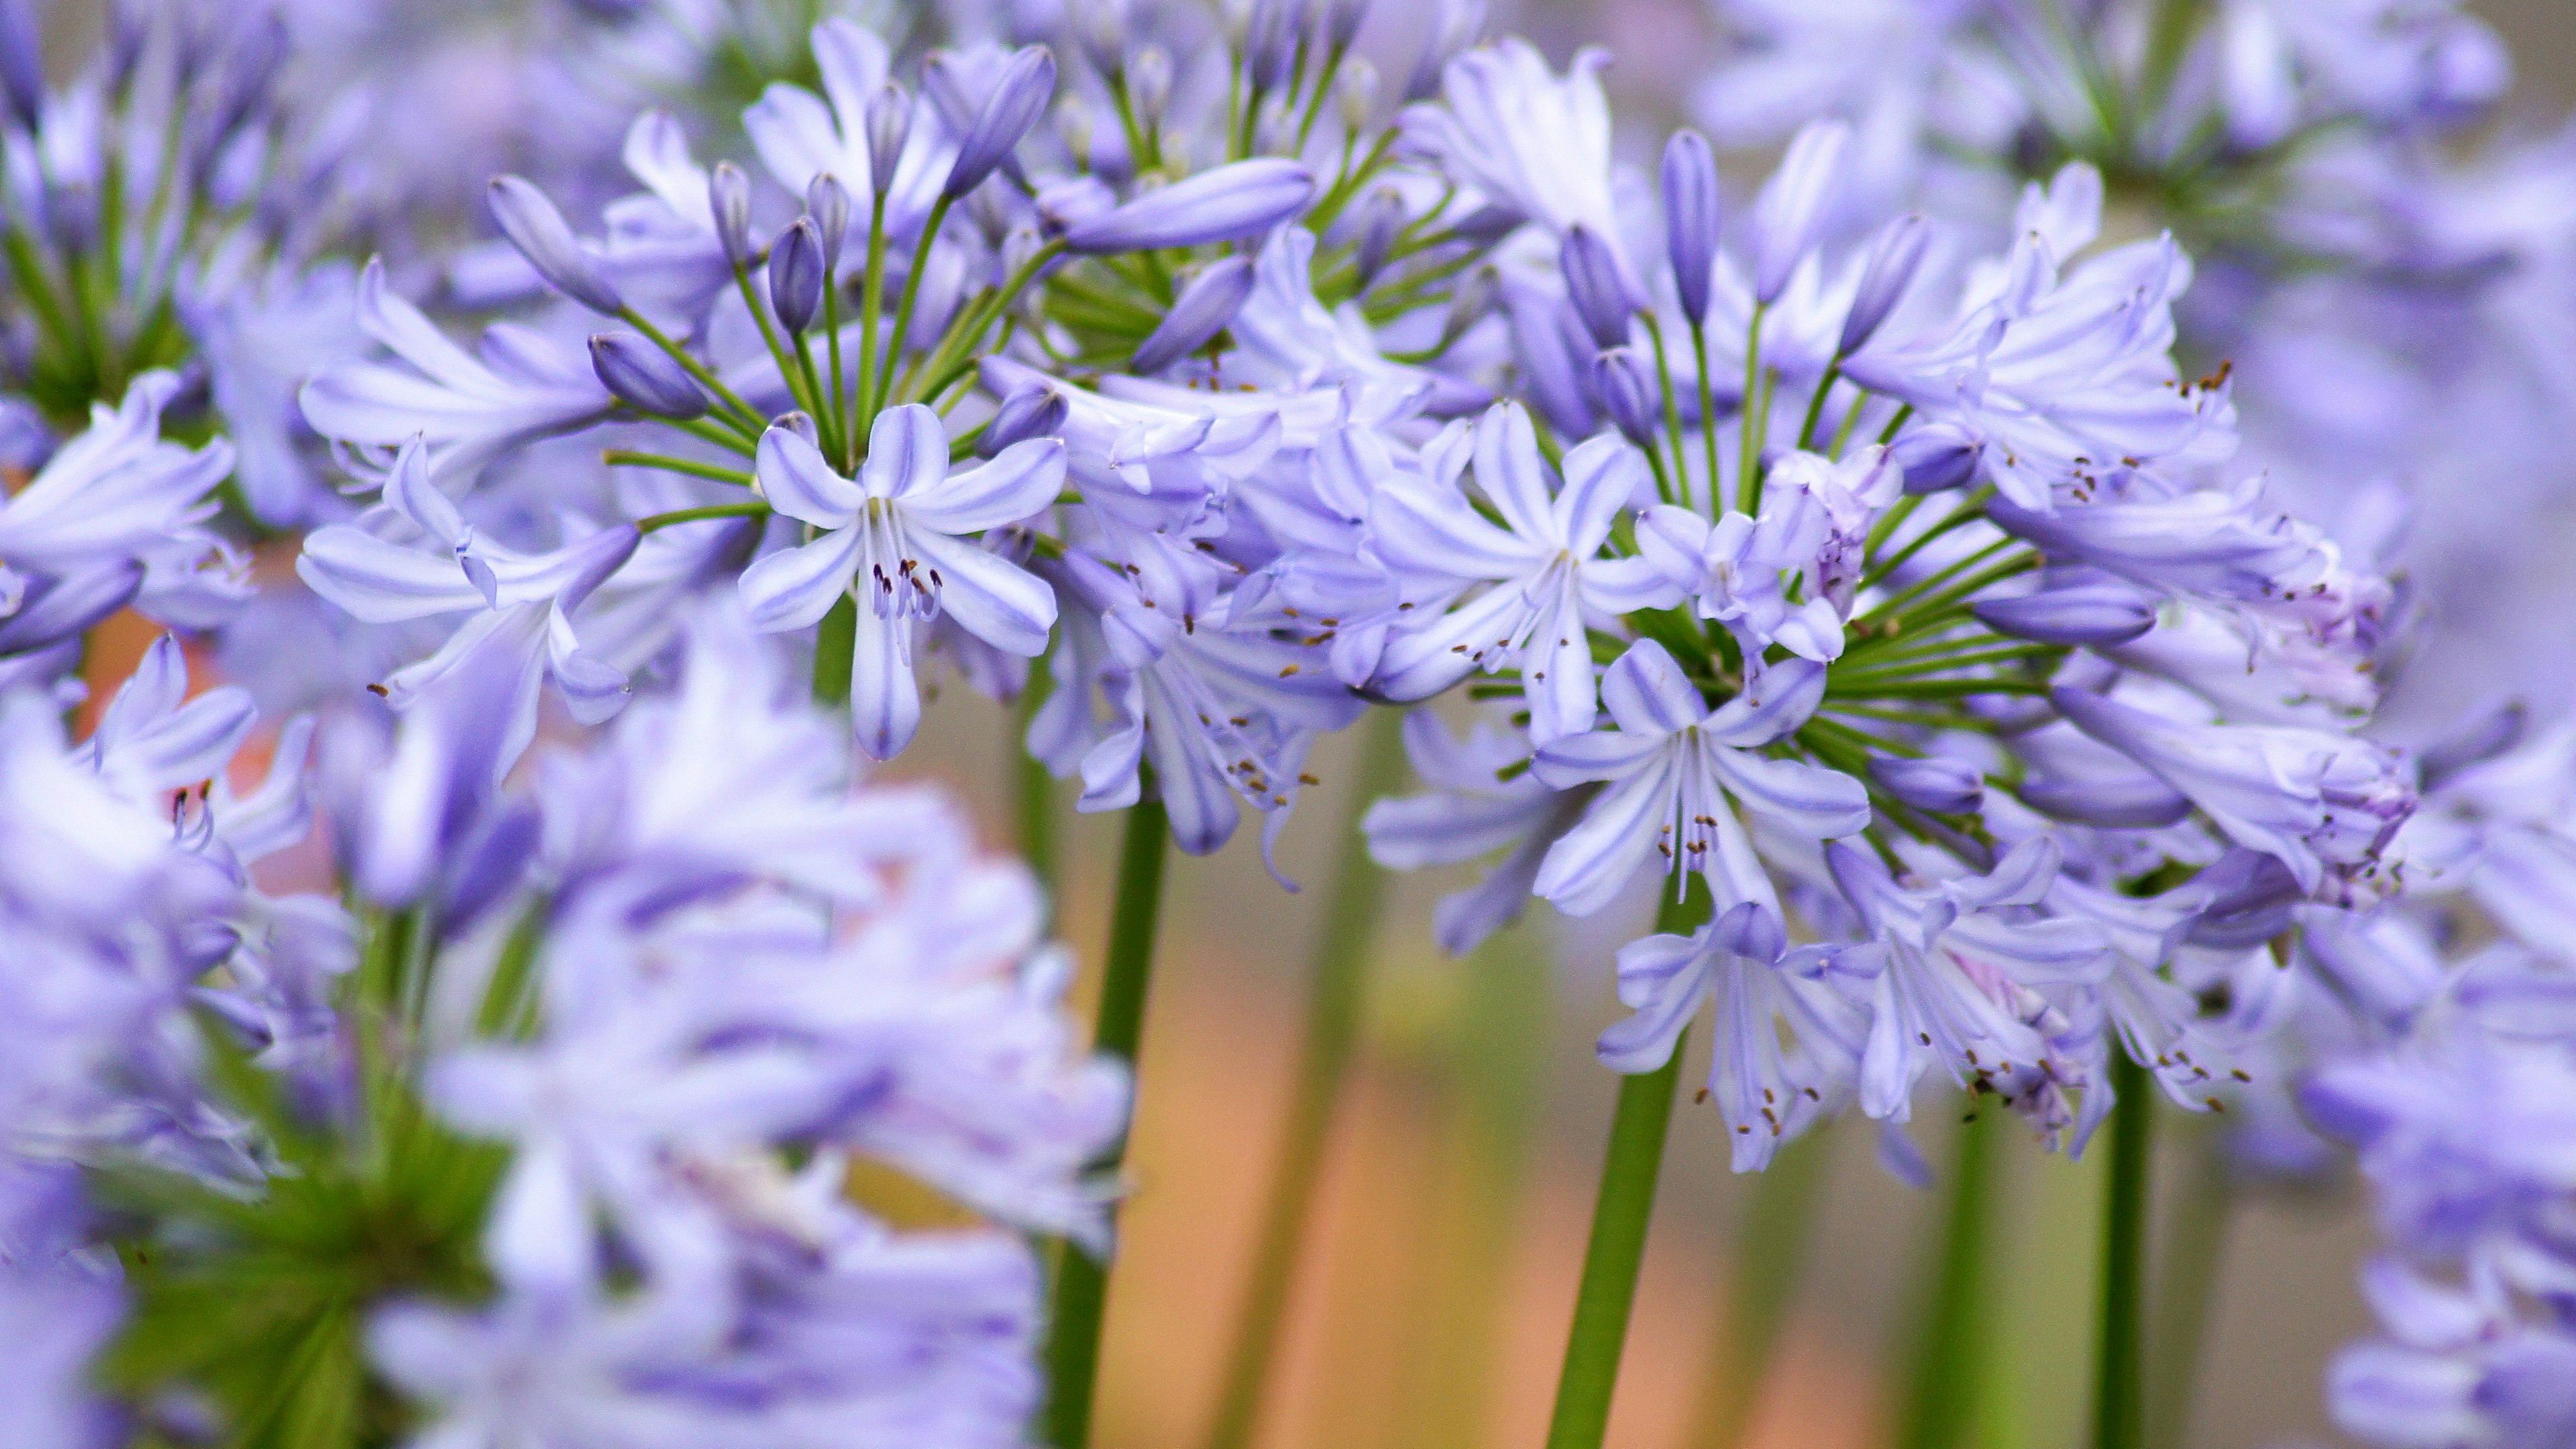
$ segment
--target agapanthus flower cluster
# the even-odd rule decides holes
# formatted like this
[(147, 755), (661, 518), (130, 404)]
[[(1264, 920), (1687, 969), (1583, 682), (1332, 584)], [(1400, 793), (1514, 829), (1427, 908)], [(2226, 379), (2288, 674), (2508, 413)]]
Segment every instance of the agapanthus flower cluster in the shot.
[[(434, 1443), (619, 1442), (645, 1423), (700, 1441), (1013, 1444), (1035, 1403), (1040, 1264), (1025, 1238), (1001, 1228), (902, 1230), (845, 1191), (859, 1163), (910, 1176), (991, 1218), (1106, 1250), (1105, 1191), (1087, 1165), (1124, 1128), (1125, 1075), (1080, 1055), (1057, 1008), (1067, 967), (1040, 939), (1044, 905), (1024, 869), (981, 855), (955, 807), (921, 788), (851, 788), (833, 733), (732, 609), (691, 616), (673, 693), (629, 711), (610, 735), (510, 770), (516, 663), (500, 645), (478, 651), (401, 718), (351, 713), (286, 725), (262, 786), (237, 797), (226, 766), (256, 724), (250, 698), (230, 686), (191, 697), (180, 647), (165, 638), (75, 748), (43, 693), (18, 688), (0, 705), (13, 995), (7, 1078), (9, 1422), (70, 1446), (144, 1428), (167, 1434), (420, 1428)], [(264, 894), (249, 868), (304, 839), (320, 803), (345, 897)], [(94, 1382), (84, 1356), (121, 1334)]]
[[(1559, 73), (1518, 40), (1473, 49), (1446, 27), (1392, 116), (1348, 43), (1351, 15), (1259, 8), (1195, 64), (1086, 8), (1071, 73), (1044, 47), (932, 52), (909, 83), (880, 38), (843, 21), (813, 31), (821, 93), (778, 84), (742, 115), (755, 164), (699, 163), (673, 114), (638, 118), (625, 157), (640, 187), (587, 229), (519, 177), (492, 183), (494, 223), (591, 331), (585, 353), (538, 326), (496, 325), (468, 355), (369, 270), (361, 303), (383, 356), (323, 368), (302, 403), (382, 503), (306, 541), (304, 580), (361, 620), (454, 619), (448, 645), (381, 683), (405, 707), (486, 646), (515, 660), (514, 742), (531, 729), (541, 681), (583, 721), (614, 714), (643, 661), (590, 642), (618, 615), (729, 587), (756, 628), (812, 638), (818, 693), (848, 702), (859, 751), (887, 759), (914, 738), (934, 658), (989, 694), (1031, 697), (1026, 745), (1097, 810), (1157, 797), (1183, 850), (1222, 846), (1249, 805), (1277, 838), (1316, 738), (1366, 711), (1461, 693), (1491, 717), (1466, 746), (1428, 717), (1407, 735), (1436, 795), (1379, 807), (1371, 837), (1400, 866), (1509, 852), (1489, 883), (1444, 909), (1444, 945), (1465, 948), (1537, 895), (1578, 916), (1660, 889), (1668, 929), (1621, 954), (1621, 996), (1640, 1014), (1602, 1044), (1616, 1068), (1654, 1069), (1709, 999), (1720, 1017), (1712, 1086), (1744, 1170), (1843, 1105), (1902, 1123), (1927, 1077), (1999, 1095), (2051, 1139), (2078, 1148), (2109, 1111), (2120, 1052), (2200, 1110), (2265, 1067), (2267, 944), (2293, 906), (2365, 907), (2391, 887), (2380, 859), (2415, 798), (2397, 757), (2358, 737), (2392, 591), (2237, 468), (2230, 384), (2176, 363), (2172, 311), (2194, 268), (2169, 235), (2103, 247), (2101, 172), (2075, 160), (2024, 193), (2005, 249), (1916, 214), (1846, 243), (1836, 221), (1860, 177), (1848, 128), (1815, 124), (1740, 209), (1695, 134), (1672, 140), (1653, 196), (1621, 204), (1605, 103), (1588, 62)], [(614, 469), (649, 480), (537, 525), (491, 475), (543, 438), (599, 435)]]

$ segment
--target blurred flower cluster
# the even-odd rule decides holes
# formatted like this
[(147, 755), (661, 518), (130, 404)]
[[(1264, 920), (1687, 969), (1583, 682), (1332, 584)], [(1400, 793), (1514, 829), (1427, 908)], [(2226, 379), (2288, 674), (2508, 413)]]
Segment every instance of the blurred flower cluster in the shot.
[[(1081, 1445), (1162, 855), (1219, 851), (1251, 814), (1270, 860), (1322, 737), (1384, 717), (1421, 788), (1373, 803), (1346, 848), (1354, 870), (1482, 866), (1438, 911), (1439, 946), (1463, 954), (1542, 899), (1563, 915), (1631, 921), (1600, 1061), (1670, 1099), (1686, 1033), (1713, 1020), (1707, 1092), (1744, 1173), (1823, 1120), (1857, 1111), (1900, 1176), (1932, 1178), (1904, 1124), (1991, 1098), (2051, 1149), (2141, 1160), (2153, 1105), (2228, 1114), (2244, 1171), (2312, 1175), (2346, 1146), (2378, 1189), (2392, 1247), (2369, 1277), (2389, 1338), (2350, 1351), (2328, 1387), (2352, 1433), (2395, 1446), (2561, 1444), (2576, 1427), (2576, 1116), (2576, 733), (2530, 592), (2558, 588), (2548, 426), (2576, 378), (2566, 142), (2474, 141), (2509, 80), (2496, 38), (2441, 0), (1731, 0), (1692, 131), (1620, 132), (1589, 50), (1559, 65), (1458, 0), (1406, 15), (1359, 0), (903, 6), (700, 0), (415, 6), (119, 0), (94, 24), (0, 0), (0, 465), (0, 975), (0, 1415), (42, 1444)], [(1035, 871), (983, 852), (959, 806), (871, 776), (912, 744), (946, 681), (1009, 712), (1033, 777), (1130, 820), (1096, 1050), (1063, 1008), (1073, 974)], [(98, 628), (129, 609), (170, 630), (111, 698), (84, 698)], [(1585, 1443), (1580, 1368), (1602, 1331), (1578, 1313), (1555, 1443)], [(864, 1205), (890, 1175), (965, 1226), (909, 1227)]]

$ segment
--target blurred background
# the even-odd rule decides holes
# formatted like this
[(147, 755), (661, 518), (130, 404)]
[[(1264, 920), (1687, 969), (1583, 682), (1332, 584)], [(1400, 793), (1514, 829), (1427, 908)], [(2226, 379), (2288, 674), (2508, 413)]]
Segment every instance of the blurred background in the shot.
[[(1266, 1449), (1447, 1449), (1542, 1441), (1616, 1079), (1592, 1059), (1592, 1040), (1620, 1014), (1609, 985), (1610, 952), (1646, 929), (1648, 900), (1579, 924), (1536, 913), (1468, 960), (1443, 959), (1431, 945), (1430, 906), (1460, 875), (1398, 877), (1373, 939), (1360, 1063), (1337, 1123), (1282, 1365), (1255, 1443)], [(1360, 731), (1326, 743), (1279, 862), (1308, 892), (1288, 896), (1264, 873), (1249, 831), (1217, 859), (1175, 858), (1146, 1040), (1097, 1441), (1108, 1449), (1196, 1449), (1204, 1443), (1282, 1120), (1333, 843), (1351, 827), (1357, 750), (1393, 739)], [(1732, 1423), (1765, 1449), (1856, 1449), (1885, 1443), (1913, 1371), (1913, 1330), (1939, 1244), (1938, 1194), (1909, 1190), (1878, 1165), (1875, 1133), (1857, 1120), (1808, 1138), (1781, 1159), (1817, 1175), (1819, 1221), (1803, 1260), (1755, 1265), (1794, 1275), (1795, 1289), (1772, 1373), (1746, 1386), (1721, 1321), (1750, 1191), (1730, 1173), (1714, 1111), (1684, 1100), (1677, 1114), (1609, 1440), (1618, 1449), (1720, 1449)], [(2350, 1182), (2300, 1193), (2239, 1193), (2221, 1223), (2180, 1222), (2167, 1203), (2159, 1233), (2218, 1232), (2219, 1269), (2192, 1409), (2158, 1447), (2339, 1444), (2322, 1411), (2322, 1372), (2337, 1347), (2369, 1329), (2353, 1273), (2374, 1239)], [(1984, 1386), (1980, 1449), (2055, 1449), (2080, 1443), (2088, 1406), (2100, 1161), (2067, 1162), (2006, 1131), (2004, 1216), (1985, 1226), (2001, 1275), (1990, 1339), (1965, 1370)], [(1647, 164), (1717, 40), (1707, 0), (1496, 0), (1492, 29), (1527, 33), (1559, 64), (1580, 44), (1606, 45), (1624, 153)], [(938, 702), (899, 770), (964, 789), (999, 849), (1009, 840), (1011, 751), (1003, 712), (963, 694)], [(2520, 64), (2518, 101), (2502, 125), (2552, 126), (2576, 92), (2576, 9), (2565, 0), (2488, 0), (2471, 5), (2503, 30)], [(1117, 821), (1073, 815), (1062, 793), (1063, 936), (1097, 969)], [(2199, 1122), (2163, 1113), (2159, 1181), (2168, 1188), (2203, 1168)], [(151, 635), (129, 615), (122, 639), (94, 655), (93, 683), (112, 686)], [(1936, 1168), (1948, 1163), (1959, 1121), (1927, 1111), (1910, 1130)], [(1404, 0), (1378, 0), (1391, 54), (1409, 55), (1420, 20)], [(938, 1216), (889, 1186), (891, 1210)]]
[[(1361, 1067), (1339, 1121), (1282, 1369), (1256, 1442), (1265, 1449), (1460, 1449), (1542, 1442), (1616, 1080), (1592, 1058), (1592, 1039), (1621, 1013), (1610, 992), (1609, 953), (1646, 927), (1645, 901), (1626, 919), (1567, 923), (1542, 910), (1468, 960), (1443, 959), (1430, 944), (1430, 906), (1462, 873), (1399, 877), (1374, 942)], [(1144, 1054), (1122, 1262), (1112, 1290), (1099, 1442), (1114, 1449), (1195, 1449), (1204, 1442), (1285, 1104), (1319, 904), (1355, 758), (1348, 735), (1325, 746), (1280, 858), (1307, 896), (1282, 895), (1245, 839), (1214, 860), (1177, 859)], [(1749, 1184), (1730, 1175), (1714, 1110), (1685, 1099), (1677, 1111), (1609, 1441), (1616, 1449), (1716, 1449), (1729, 1414), (1745, 1413), (1746, 1445), (1831, 1449), (1888, 1444), (1912, 1374), (1913, 1327), (1938, 1247), (1940, 1194), (1909, 1190), (1879, 1167), (1869, 1124), (1851, 1120), (1786, 1152), (1820, 1157), (1822, 1218), (1803, 1263), (1774, 1370), (1743, 1405), (1728, 1404), (1732, 1363), (1720, 1322)], [(2323, 1412), (2322, 1374), (2337, 1348), (2371, 1329), (2353, 1274), (2375, 1238), (2351, 1182), (2299, 1194), (2231, 1197), (2192, 1411), (2164, 1442), (2212, 1448), (2343, 1444)], [(1989, 1225), (2003, 1280), (1992, 1339), (1972, 1371), (1987, 1378), (1980, 1449), (2056, 1449), (2086, 1440), (2101, 1161), (2069, 1162), (2008, 1131), (2006, 1220)], [(1493, 29), (1527, 33), (1559, 64), (1582, 44), (1604, 44), (1624, 154), (1647, 165), (1716, 39), (1706, 0), (1496, 4)], [(2486, 0), (2469, 6), (2501, 28), (2520, 66), (2508, 127), (2554, 129), (2576, 91), (2576, 8), (2563, 0)], [(1005, 739), (988, 706), (939, 708), (905, 769), (978, 783), (978, 804), (1003, 839)], [(1096, 966), (1116, 840), (1113, 821), (1067, 816), (1064, 935)], [(2199, 1167), (2199, 1121), (2161, 1114), (2159, 1182), (2169, 1189)], [(1946, 1166), (1959, 1122), (1925, 1111), (1911, 1131), (1936, 1168)], [(2164, 1204), (2159, 1234), (2198, 1231)]]

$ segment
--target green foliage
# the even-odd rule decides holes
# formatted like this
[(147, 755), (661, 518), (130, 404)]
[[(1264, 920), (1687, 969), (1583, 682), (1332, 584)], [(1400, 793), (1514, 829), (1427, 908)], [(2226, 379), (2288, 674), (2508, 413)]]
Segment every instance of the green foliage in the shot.
[(134, 1306), (123, 1332), (103, 1357), (100, 1374), (112, 1390), (143, 1402), (176, 1388), (206, 1395), (226, 1425), (225, 1449), (333, 1449), (389, 1443), (405, 1428), (400, 1403), (368, 1372), (363, 1339), (369, 1312), (390, 1299), (417, 1295), (471, 1302), (491, 1289), (478, 1251), (478, 1233), (508, 1157), (507, 1147), (462, 1139), (428, 1117), (409, 1085), (380, 1064), (367, 1068), (371, 1121), (338, 1131), (301, 1120), (279, 1095), (276, 1078), (254, 1065), (209, 1022), (209, 1075), (235, 1107), (261, 1126), (279, 1161), (257, 1193), (234, 1193), (167, 1173), (132, 1169), (100, 1175), (101, 1203), (148, 1226), (128, 1239), (123, 1262)]

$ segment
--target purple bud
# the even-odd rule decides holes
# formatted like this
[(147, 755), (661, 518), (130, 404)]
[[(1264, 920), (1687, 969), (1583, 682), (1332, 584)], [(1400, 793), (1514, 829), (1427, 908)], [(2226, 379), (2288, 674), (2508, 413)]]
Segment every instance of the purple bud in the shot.
[(1327, 56), (1337, 58), (1353, 44), (1368, 12), (1370, 0), (1325, 0), (1325, 7), (1320, 23)]
[(2155, 829), (2179, 822), (2190, 812), (2190, 801), (2154, 777), (2143, 774), (2108, 780), (2058, 781), (2036, 778), (2024, 781), (2015, 791), (2025, 804), (2044, 815), (2069, 823), (2105, 828)]
[(2154, 602), (2131, 588), (2107, 581), (2053, 588), (2020, 597), (1979, 601), (1970, 606), (1977, 619), (1996, 632), (2037, 642), (2070, 647), (2105, 647), (2127, 642), (2147, 633), (2155, 624)]
[(708, 185), (710, 208), (722, 247), (731, 263), (737, 267), (746, 266), (751, 252), (750, 233), (750, 191), (747, 176), (730, 161), (719, 161), (711, 171)]
[(864, 124), (871, 171), (870, 182), (874, 195), (883, 196), (890, 188), (909, 134), (913, 102), (900, 85), (889, 81), (867, 100), (864, 110)]
[(1750, 247), (1754, 259), (1756, 301), (1766, 305), (1780, 297), (1798, 264), (1814, 246), (1842, 178), (1842, 163), (1851, 133), (1841, 121), (1819, 121), (1803, 127), (1792, 142), (1778, 170), (1758, 194), (1750, 220)]
[(1873, 753), (1866, 764), (1870, 777), (1896, 799), (1909, 806), (1934, 814), (1964, 815), (1976, 812), (1983, 803), (1984, 785), (1979, 771), (1959, 761), (1934, 758), (1909, 758)]
[(1364, 292), (1387, 263), (1393, 247), (1408, 220), (1401, 195), (1391, 188), (1381, 187), (1374, 191), (1360, 209), (1354, 261), (1358, 289)]
[(1159, 325), (1134, 354), (1130, 368), (1140, 376), (1157, 373), (1210, 342), (1234, 319), (1255, 287), (1255, 271), (1250, 257), (1234, 256), (1215, 262), (1184, 288)]
[(1304, 166), (1282, 158), (1261, 158), (1220, 166), (1140, 197), (1102, 215), (1073, 224), (1062, 235), (1068, 251), (1091, 255), (1199, 245), (1262, 233), (1301, 210), (1313, 196), (1315, 181)]
[(1255, 91), (1283, 87), (1290, 81), (1305, 17), (1305, 0), (1254, 0), (1244, 52), (1245, 68)]
[(815, 220), (822, 251), (824, 269), (827, 275), (836, 272), (851, 219), (852, 204), (850, 194), (840, 181), (829, 173), (820, 173), (809, 184), (806, 197), (808, 214)]
[(1448, 63), (1471, 44), (1483, 30), (1486, 17), (1485, 0), (1440, 0), (1438, 13), (1425, 38), (1424, 47), (1407, 82), (1403, 98), (1407, 103), (1429, 99), (1440, 92)]
[(1105, 78), (1113, 78), (1121, 74), (1125, 61), (1129, 28), (1124, 0), (1076, 0), (1068, 7), (1070, 27), (1085, 57), (1097, 72)]
[(1051, 51), (1036, 44), (1015, 52), (1005, 66), (982, 110), (960, 141), (958, 153), (942, 191), (952, 200), (974, 189), (1008, 158), (1020, 141), (1045, 113), (1052, 100), (1057, 70)]
[(662, 349), (632, 332), (594, 334), (588, 341), (596, 374), (615, 398), (645, 415), (681, 421), (696, 419), (708, 412), (709, 402), (696, 380)]
[(1718, 174), (1712, 151), (1705, 139), (1693, 130), (1675, 132), (1663, 152), (1661, 179), (1668, 254), (1683, 310), (1693, 324), (1704, 324), (1709, 310), (1713, 272), (1719, 240), (1721, 217)]
[(1501, 285), (1498, 271), (1492, 265), (1476, 268), (1454, 291), (1444, 321), (1439, 348), (1444, 351), (1491, 312), (1499, 295)]
[(624, 309), (624, 300), (602, 270), (596, 257), (580, 245), (560, 212), (538, 187), (515, 175), (495, 176), (488, 189), (489, 210), (505, 236), (549, 285), (594, 311), (614, 316)]
[(1056, 435), (1063, 428), (1070, 411), (1068, 402), (1058, 390), (1044, 383), (1033, 382), (1017, 388), (1004, 398), (976, 442), (977, 455), (990, 459), (1019, 442)]
[(109, 10), (106, 73), (108, 94), (120, 98), (126, 95), (139, 68), (150, 35), (145, 20), (134, 0), (115, 0)]
[(1910, 213), (1892, 220), (1878, 235), (1844, 323), (1836, 356), (1847, 356), (1864, 346), (1904, 297), (1921, 265), (1929, 239), (1929, 227), (1920, 213)]
[(1627, 279), (1625, 266), (1609, 242), (1579, 223), (1567, 231), (1561, 249), (1561, 266), (1570, 300), (1596, 346), (1607, 350), (1627, 343), (1634, 313), (1638, 310), (1636, 291)]
[(6, 102), (19, 125), (31, 133), (39, 126), (44, 99), (41, 49), (34, 25), (24, 0), (0, 0), (0, 91), (5, 91)]
[(1982, 454), (1982, 443), (1976, 436), (1955, 424), (1931, 423), (1908, 429), (1889, 445), (1889, 458), (1903, 471), (1905, 493), (1923, 495), (1963, 487), (1976, 477)]
[(1159, 129), (1165, 116), (1173, 87), (1174, 67), (1170, 53), (1161, 46), (1150, 44), (1140, 48), (1129, 68), (1128, 83), (1129, 96), (1138, 126), (1149, 135)]
[(1601, 352), (1592, 363), (1592, 384), (1602, 407), (1623, 435), (1640, 447), (1652, 447), (1661, 416), (1655, 386), (1640, 358), (1630, 349), (1621, 345)]
[(771, 247), (767, 268), (771, 309), (790, 334), (802, 334), (812, 323), (821, 304), (825, 282), (825, 270), (819, 231), (811, 217), (800, 217), (776, 237)]

